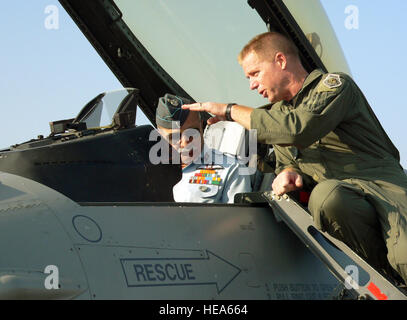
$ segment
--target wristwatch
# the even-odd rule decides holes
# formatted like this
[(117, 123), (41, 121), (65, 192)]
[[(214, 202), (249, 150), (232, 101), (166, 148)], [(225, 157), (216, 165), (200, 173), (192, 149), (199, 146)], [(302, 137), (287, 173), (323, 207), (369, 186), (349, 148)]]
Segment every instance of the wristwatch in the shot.
[(231, 109), (233, 105), (236, 105), (236, 103), (229, 103), (226, 108), (225, 115), (227, 121), (234, 121), (231, 116)]

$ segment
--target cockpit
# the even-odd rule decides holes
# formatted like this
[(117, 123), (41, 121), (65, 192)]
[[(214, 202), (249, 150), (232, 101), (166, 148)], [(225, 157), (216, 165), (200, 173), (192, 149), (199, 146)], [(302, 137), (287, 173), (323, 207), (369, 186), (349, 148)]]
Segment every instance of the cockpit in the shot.
[[(11, 147), (0, 152), (0, 171), (16, 174), (41, 183), (63, 194), (74, 201), (85, 204), (93, 203), (132, 202), (174, 202), (172, 188), (182, 177), (180, 161), (173, 161), (179, 154), (161, 137), (156, 129), (150, 125), (136, 125), (136, 117), (139, 101), (139, 89), (125, 88), (124, 89), (101, 93), (87, 103), (79, 112), (75, 118), (50, 122), (50, 133), (48, 137), (41, 137)], [(236, 123), (222, 122), (206, 128), (204, 138), (209, 147), (238, 158), (246, 163), (253, 185), (259, 181), (256, 175), (256, 166), (253, 161), (257, 148), (250, 144), (248, 131)], [(153, 160), (154, 150), (159, 152), (160, 161)], [(166, 144), (166, 148), (157, 148), (157, 144)]]
[[(290, 0), (211, 1), (207, 2), (180, 1), (172, 2), (131, 1), (127, 0), (92, 1), (60, 0), (63, 6), (125, 88), (139, 88), (102, 93), (85, 105), (75, 118), (50, 122), (50, 135), (16, 145), (0, 152), (0, 171), (16, 174), (42, 183), (81, 203), (102, 202), (172, 202), (172, 188), (181, 177), (179, 164), (152, 164), (148, 153), (156, 143), (149, 135), (156, 130), (152, 125), (138, 125), (134, 122), (140, 109), (153, 124), (158, 99), (167, 92), (199, 101), (237, 102), (254, 107), (266, 102), (248, 89), (248, 85), (236, 60), (239, 50), (253, 35), (270, 30), (281, 31), (290, 37), (299, 48), (301, 57), (307, 69), (319, 68), (349, 70), (333, 31), (318, 1), (307, 1), (306, 5)], [(224, 124), (222, 141), (214, 142), (224, 152), (250, 158), (250, 152), (241, 154), (241, 142), (249, 140), (248, 133), (237, 128), (230, 131), (230, 124)], [(264, 184), (265, 178), (257, 171), (253, 175), (252, 182), (255, 191)], [(271, 150), (265, 150), (262, 155), (273, 162)], [(207, 20), (198, 22), (196, 12)], [(229, 140), (227, 132), (234, 132)]]
[[(101, 93), (87, 103), (79, 112), (75, 118), (50, 122), (50, 133), (48, 137), (41, 137), (11, 147), (0, 152), (0, 171), (16, 174), (41, 183), (80, 203), (145, 202), (174, 202), (172, 188), (182, 177), (180, 161), (172, 161), (179, 155), (158, 132), (152, 125), (136, 125), (136, 116), (139, 100), (139, 89), (125, 88), (124, 89)], [(250, 175), (253, 190), (260, 190), (263, 174), (257, 171), (257, 143), (250, 133), (238, 124), (230, 122), (220, 122), (215, 125), (207, 126), (204, 133), (205, 144), (209, 147), (237, 158), (248, 167), (246, 174)], [(241, 202), (242, 195), (235, 195), (235, 201)], [(158, 150), (160, 162), (154, 159)], [(158, 143), (167, 147), (157, 148)]]
[(41, 183), (58, 191), (77, 202), (154, 202), (158, 201), (169, 202), (173, 201), (171, 193), (172, 185), (179, 180), (181, 175), (178, 165), (151, 164), (149, 160), (149, 150), (156, 142), (149, 140), (150, 132), (155, 129), (150, 125), (135, 126), (137, 108), (138, 90), (134, 89), (123, 89), (117, 91), (102, 93), (86, 104), (75, 118), (50, 122), (50, 135), (15, 145), (0, 153), (0, 170), (22, 176)]

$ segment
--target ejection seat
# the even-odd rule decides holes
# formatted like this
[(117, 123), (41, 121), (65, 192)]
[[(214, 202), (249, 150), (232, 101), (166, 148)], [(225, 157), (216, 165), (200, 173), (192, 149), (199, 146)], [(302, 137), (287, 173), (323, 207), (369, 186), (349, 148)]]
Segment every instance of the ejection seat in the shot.
[[(239, 124), (235, 122), (221, 121), (217, 123), (206, 127), (204, 133), (204, 140), (206, 145), (221, 152), (235, 157), (248, 168), (247, 174), (250, 174), (252, 187), (251, 200), (248, 202), (264, 202), (264, 198), (256, 197), (258, 200), (253, 199), (253, 194), (255, 193), (259, 194), (263, 191), (270, 190), (272, 182), (275, 176), (274, 173), (263, 173), (257, 169), (257, 161), (258, 151), (257, 138), (254, 132), (249, 131)], [(241, 193), (235, 196), (235, 202), (241, 203), (243, 198)]]

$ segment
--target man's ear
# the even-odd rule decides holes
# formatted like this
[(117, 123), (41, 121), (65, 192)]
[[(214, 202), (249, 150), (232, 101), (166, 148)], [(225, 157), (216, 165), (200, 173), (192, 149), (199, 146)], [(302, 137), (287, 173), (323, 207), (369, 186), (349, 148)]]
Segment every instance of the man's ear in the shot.
[(280, 66), (281, 70), (285, 70), (287, 65), (287, 59), (285, 55), (281, 52), (277, 52), (275, 56), (275, 62)]

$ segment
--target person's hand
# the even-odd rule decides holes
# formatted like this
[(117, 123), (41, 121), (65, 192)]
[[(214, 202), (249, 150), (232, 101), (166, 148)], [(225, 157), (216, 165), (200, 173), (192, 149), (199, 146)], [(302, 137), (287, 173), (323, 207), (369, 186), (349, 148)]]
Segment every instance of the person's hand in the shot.
[(184, 109), (188, 109), (192, 111), (208, 112), (209, 113), (214, 116), (207, 120), (207, 123), (210, 125), (215, 123), (219, 121), (224, 121), (226, 120), (225, 116), (226, 108), (227, 104), (218, 103), (210, 102), (204, 102), (206, 103), (201, 103), (185, 104), (181, 107)]
[(272, 186), (273, 191), (276, 195), (280, 196), (288, 192), (289, 192), (302, 188), (303, 184), (302, 176), (295, 171), (291, 170), (285, 170), (280, 173), (274, 180)]

